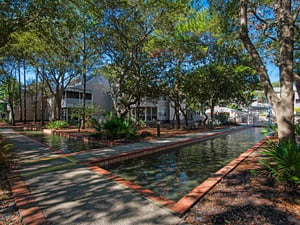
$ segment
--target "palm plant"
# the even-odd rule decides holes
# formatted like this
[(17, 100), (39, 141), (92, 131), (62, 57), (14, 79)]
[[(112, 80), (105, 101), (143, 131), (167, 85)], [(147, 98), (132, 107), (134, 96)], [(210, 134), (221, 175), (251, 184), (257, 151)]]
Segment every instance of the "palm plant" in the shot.
[(295, 127), (295, 134), (298, 139), (300, 136), (300, 124), (296, 124)]
[(136, 129), (132, 120), (128, 119), (124, 119), (114, 114), (109, 114), (111, 115), (107, 116), (103, 125), (103, 129), (108, 137), (111, 138), (117, 138), (115, 139), (122, 138), (130, 138), (136, 135)]
[(270, 142), (263, 152), (260, 153), (265, 157), (260, 161), (264, 166), (264, 170), (277, 180), (277, 181), (298, 184), (300, 184), (300, 146), (290, 141), (281, 141), (277, 143), (275, 142)]
[(277, 124), (269, 124), (269, 125), (263, 128), (262, 127), (261, 133), (266, 134), (264, 135), (268, 135), (271, 131), (274, 135), (275, 136), (277, 136), (277, 131), (278, 127)]

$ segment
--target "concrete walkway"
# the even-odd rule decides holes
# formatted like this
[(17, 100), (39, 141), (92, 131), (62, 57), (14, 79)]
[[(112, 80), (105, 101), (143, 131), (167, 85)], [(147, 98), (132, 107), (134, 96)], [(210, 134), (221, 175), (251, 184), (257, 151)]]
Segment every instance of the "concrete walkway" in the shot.
[(217, 135), (226, 132), (230, 132), (230, 130), (222, 130), (185, 135), (153, 141), (143, 142), (110, 148), (102, 149), (71, 155), (62, 155), (56, 154), (50, 149), (31, 139), (17, 133), (9, 129), (0, 129), (0, 132), (6, 136), (9, 143), (14, 145), (14, 151), (17, 155), (17, 162), (14, 175), (10, 178), (13, 191), (17, 204), (22, 216), (24, 224), (82, 224), (124, 225), (161, 224), (186, 224), (183, 220), (168, 210), (155, 204), (144, 197), (126, 188), (78, 163), (133, 151), (140, 149), (158, 147), (168, 145), (175, 142), (180, 143)]

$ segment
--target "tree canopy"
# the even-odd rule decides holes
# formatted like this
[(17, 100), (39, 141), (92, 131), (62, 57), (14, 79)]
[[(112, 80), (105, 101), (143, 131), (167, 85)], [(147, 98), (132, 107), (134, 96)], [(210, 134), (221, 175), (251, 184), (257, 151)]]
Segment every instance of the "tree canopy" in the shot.
[[(137, 0), (99, 1), (95, 0), (52, 1), (46, 3), (42, 0), (26, 1), (4, 1), (1, 7), (1, 16), (0, 24), (3, 37), (0, 46), (1, 59), (9, 58), (16, 63), (21, 60), (25, 60), (27, 65), (37, 71), (37, 79), (48, 84), (48, 88), (55, 100), (56, 110), (55, 118), (59, 119), (61, 115), (61, 103), (63, 90), (75, 79), (80, 78), (84, 84), (87, 76), (102, 74), (110, 81), (111, 89), (109, 93), (113, 99), (115, 111), (122, 117), (127, 117), (132, 106), (138, 106), (145, 97), (157, 98), (161, 96), (166, 96), (173, 101), (178, 127), (180, 120), (179, 116), (180, 112), (186, 117), (187, 111), (194, 108), (195, 100), (210, 106), (231, 101), (238, 103), (244, 102), (255, 86), (251, 86), (257, 81), (248, 59), (241, 48), (241, 44), (237, 39), (237, 1), (226, 1), (225, 8), (220, 8), (221, 1), (211, 2), (209, 7), (205, 8), (201, 1), (181, 0), (173, 1)], [(217, 96), (214, 105), (210, 102)]]

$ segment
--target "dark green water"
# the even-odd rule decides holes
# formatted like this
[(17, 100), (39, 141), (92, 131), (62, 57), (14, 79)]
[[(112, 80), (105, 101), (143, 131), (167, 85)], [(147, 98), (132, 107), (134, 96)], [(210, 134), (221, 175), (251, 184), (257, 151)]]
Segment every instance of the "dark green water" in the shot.
[(177, 201), (186, 194), (235, 158), (252, 146), (264, 138), (259, 128), (249, 128), (225, 136), (184, 147), (165, 151), (113, 164), (103, 167), (117, 175), (131, 181), (155, 192), (171, 200)]
[(75, 152), (83, 151), (92, 149), (97, 148), (104, 147), (99, 144), (95, 143), (86, 143), (82, 141), (78, 140), (73, 140), (63, 137), (55, 135), (47, 135), (42, 133), (44, 132), (40, 131), (18, 131), (22, 134), (40, 142), (47, 145), (52, 148), (63, 151), (63, 152), (67, 154)]

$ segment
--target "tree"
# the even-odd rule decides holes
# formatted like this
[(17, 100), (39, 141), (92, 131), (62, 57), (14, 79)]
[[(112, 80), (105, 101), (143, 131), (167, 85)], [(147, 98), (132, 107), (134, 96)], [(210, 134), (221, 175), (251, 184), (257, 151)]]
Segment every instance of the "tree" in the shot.
[[(194, 33), (200, 35), (203, 46), (207, 46), (206, 54), (198, 64), (190, 68), (190, 73), (183, 83), (183, 88), (188, 104), (196, 111), (200, 111), (205, 115), (206, 106), (210, 108), (212, 120), (214, 116), (214, 107), (217, 105), (236, 104), (237, 106), (246, 105), (252, 96), (254, 88), (257, 88), (258, 79), (252, 66), (251, 66), (249, 57), (243, 51), (243, 46), (236, 38), (236, 28), (232, 26), (230, 21), (231, 17), (227, 20), (221, 23), (222, 18), (221, 12), (218, 15), (212, 6), (211, 12), (206, 9), (201, 11), (191, 20), (185, 25)], [(223, 8), (217, 3), (224, 4), (218, 1), (214, 3), (217, 9), (222, 11)]]
[[(251, 59), (252, 64), (260, 78), (261, 85), (266, 97), (272, 108), (277, 119), (279, 140), (288, 139), (295, 141), (294, 132), (294, 106), (293, 101), (294, 95), (293, 86), (296, 75), (293, 70), (297, 46), (299, 45), (299, 28), (299, 9), (300, 5), (299, 1), (289, 0), (242, 0), (216, 1), (209, 1), (209, 8), (212, 13), (210, 16), (222, 26), (214, 26), (226, 36), (239, 38), (242, 42)], [(277, 96), (272, 85), (268, 73), (266, 66), (271, 63), (275, 64), (279, 68), (280, 84), (280, 96)]]
[[(275, 113), (278, 125), (278, 135), (280, 140), (286, 139), (295, 142), (294, 125), (294, 93), (293, 89), (294, 77), (293, 73), (295, 40), (299, 35), (299, 25), (296, 23), (297, 21), (300, 9), (300, 3), (297, 1), (286, 0), (266, 1), (262, 1), (257, 5), (257, 1), (240, 0), (240, 37), (246, 49), (250, 55), (254, 66), (259, 76), (266, 96)], [(274, 90), (267, 72), (266, 65), (262, 58), (260, 53), (250, 37), (251, 27), (257, 30), (261, 30), (261, 31), (265, 37), (264, 41), (268, 41), (272, 43), (273, 51), (279, 56), (276, 57), (280, 75), (280, 96), (277, 96)], [(257, 21), (257, 25), (253, 27), (249, 26), (249, 21), (253, 21)], [(269, 14), (259, 12), (264, 10)], [(256, 36), (260, 33), (256, 32)]]
[(159, 3), (150, 0), (148, 1), (115, 1), (109, 5), (104, 10), (104, 17), (100, 31), (103, 35), (98, 38), (104, 51), (103, 55), (106, 60), (106, 66), (101, 70), (110, 82), (111, 86), (110, 94), (112, 98), (115, 109), (119, 116), (124, 118), (129, 114), (131, 106), (139, 103), (144, 96), (151, 97), (156, 93), (152, 89), (156, 87), (157, 69), (157, 65), (155, 66), (150, 55), (145, 49), (145, 45), (150, 39), (156, 25), (165, 18), (165, 12), (164, 3)]
[(46, 4), (41, 0), (25, 1), (14, 0), (12, 1), (5, 1), (5, 4), (1, 5), (2, 9), (0, 23), (4, 39), (0, 46), (1, 54), (7, 54), (8, 49), (11, 55), (15, 55), (17, 59), (21, 61), (26, 60), (34, 67), (38, 69), (43, 82), (48, 84), (48, 88), (52, 93), (55, 100), (55, 119), (61, 118), (61, 100), (64, 89), (79, 72), (80, 54), (79, 48), (78, 29), (78, 24), (80, 11), (78, 7), (80, 1), (72, 1), (67, 4), (59, 1), (51, 1)]
[(214, 121), (214, 110), (215, 106), (220, 105), (226, 105), (230, 103), (236, 103), (237, 105), (246, 104), (252, 96), (252, 92), (257, 83), (258, 80), (251, 67), (239, 64), (235, 65), (225, 64), (215, 62), (198, 68), (197, 70), (190, 74), (190, 77), (184, 85), (184, 90), (188, 98), (193, 104), (200, 103), (200, 107), (207, 105), (210, 109), (211, 120)]
[(164, 71), (161, 72), (160, 84), (160, 88), (163, 95), (168, 96), (170, 100), (174, 103), (174, 111), (176, 123), (176, 127), (180, 129), (180, 111), (184, 116), (187, 127), (188, 118), (187, 115), (188, 107), (184, 92), (182, 89), (182, 84), (187, 77), (187, 75), (193, 66), (199, 65), (199, 62), (203, 59), (207, 49), (202, 40), (202, 36), (197, 33), (193, 33), (191, 29), (188, 25), (190, 20), (196, 12), (193, 9), (189, 4), (189, 1), (178, 1), (176, 7), (169, 11), (169, 15), (165, 18), (163, 23), (158, 25), (154, 31), (153, 38), (148, 45), (148, 47), (153, 53), (157, 61), (161, 61), (164, 66)]
[(27, 9), (30, 4), (26, 1), (18, 0), (5, 0), (1, 2), (0, 7), (0, 37), (1, 35), (0, 44), (0, 48), (4, 47), (10, 40), (11, 36), (11, 34), (19, 30), (23, 30), (26, 29), (26, 25), (27, 25), (33, 21), (36, 15), (35, 14), (33, 10), (30, 14), (27, 10)]
[[(50, 5), (54, 8), (42, 19), (34, 22), (28, 31), (19, 33), (17, 31), (13, 36), (12, 45), (14, 44), (18, 47), (23, 48), (30, 62), (34, 67), (38, 68), (41, 79), (47, 84), (48, 88), (54, 99), (54, 119), (57, 120), (61, 119), (62, 112), (61, 111), (62, 97), (65, 89), (78, 74), (79, 50), (77, 39), (76, 20), (70, 18), (69, 8), (64, 4), (60, 4)], [(54, 12), (61, 12), (58, 15)]]
[(18, 93), (19, 84), (15, 76), (14, 75), (15, 71), (17, 70), (16, 65), (12, 59), (10, 58), (4, 58), (6, 59), (1, 59), (1, 61), (0, 66), (1, 64), (0, 73), (0, 92), (1, 100), (3, 100), (8, 103), (9, 109), (10, 107), (10, 117), (11, 121), (10, 121), (13, 126), (15, 126), (15, 105), (20, 101), (20, 97)]

